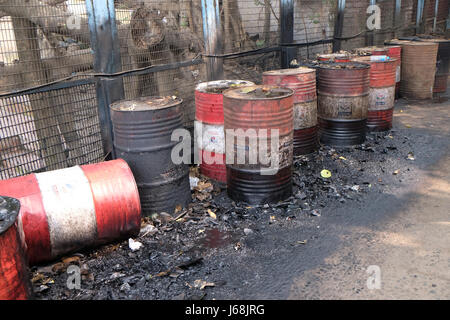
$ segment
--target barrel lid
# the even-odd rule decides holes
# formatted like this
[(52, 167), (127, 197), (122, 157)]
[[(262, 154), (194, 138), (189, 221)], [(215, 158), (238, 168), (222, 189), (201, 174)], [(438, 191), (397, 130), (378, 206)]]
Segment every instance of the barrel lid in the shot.
[(430, 39), (426, 38), (420, 38), (420, 41), (426, 42), (441, 43), (450, 43), (450, 39), (438, 38), (434, 38)]
[(324, 62), (319, 64), (319, 69), (323, 69), (344, 70), (353, 70), (368, 69), (370, 68), (370, 64), (359, 62), (339, 62), (341, 63), (333, 62)]
[(157, 96), (151, 96), (147, 97), (141, 97), (136, 99), (130, 100), (123, 100), (113, 103), (110, 108), (115, 111), (131, 112), (132, 111), (146, 111), (163, 109), (173, 107), (178, 105), (182, 103), (182, 99), (175, 96), (163, 96), (165, 97)]
[(366, 46), (368, 47), (363, 47), (354, 49), (353, 52), (361, 56), (370, 55), (375, 51), (385, 51), (386, 49), (386, 47), (374, 46)]
[(214, 81), (204, 82), (197, 85), (195, 90), (203, 93), (214, 94), (221, 94), (228, 89), (238, 87), (251, 85), (255, 85), (254, 83), (249, 81), (243, 80), (218, 80)]
[(330, 53), (328, 54), (318, 54), (317, 57), (320, 58), (327, 58), (331, 59), (342, 58), (349, 58), (350, 56), (350, 54), (348, 53)]
[(302, 66), (301, 66), (297, 68), (284, 69), (274, 70), (263, 72), (263, 75), (292, 75), (303, 74), (312, 73), (316, 71), (314, 69)]
[(20, 204), (19, 200), (12, 198), (8, 197), (0, 196), (0, 235), (7, 231), (15, 222), (19, 213), (20, 209)]
[(288, 88), (277, 86), (259, 85), (255, 85), (234, 89), (230, 89), (224, 92), (224, 97), (242, 100), (276, 100), (291, 97), (294, 93), (294, 91)]

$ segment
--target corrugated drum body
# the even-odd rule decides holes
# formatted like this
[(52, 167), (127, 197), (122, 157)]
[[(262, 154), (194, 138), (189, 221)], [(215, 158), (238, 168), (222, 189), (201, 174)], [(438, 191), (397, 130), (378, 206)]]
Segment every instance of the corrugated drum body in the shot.
[(447, 91), (449, 70), (450, 66), (450, 40), (442, 39), (425, 39), (421, 41), (429, 42), (438, 43), (437, 68), (436, 77), (435, 75), (434, 92), (437, 93), (444, 93)]
[(402, 78), (400, 90), (402, 96), (406, 98), (415, 99), (431, 99), (433, 94), (433, 88), (435, 79), (438, 44), (434, 43), (416, 42), (404, 42), (402, 45)]
[(6, 197), (0, 197), (0, 216), (2, 216), (0, 223), (0, 300), (24, 300), (32, 298), (33, 293), (30, 281), (28, 268), (25, 256), (25, 245), (20, 234), (21, 230), (18, 226), (18, 222), (17, 217), (19, 213), (20, 205), (18, 200)]
[(317, 104), (316, 81), (316, 73), (315, 69), (301, 67), (294, 69), (276, 70), (263, 73), (263, 83), (267, 85), (272, 85), (290, 88), (294, 91), (294, 156), (311, 153), (318, 149), (317, 120)]
[(31, 175), (0, 181), (0, 193), (18, 198), (21, 202), (20, 221), (22, 226), (27, 247), (27, 255), (31, 264), (35, 264), (53, 259), (68, 252), (91, 246), (103, 244), (115, 240), (135, 236), (139, 233), (141, 212), (137, 187), (131, 171), (127, 164), (122, 160), (115, 160), (92, 165), (80, 166), (65, 169)]
[[(200, 164), (200, 170), (203, 175), (220, 182), (226, 183), (226, 168), (225, 161), (221, 160), (225, 158), (225, 153), (223, 125), (224, 120), (223, 111), (223, 92), (231, 87), (237, 87), (255, 84), (251, 82), (242, 80), (219, 80), (201, 83), (197, 85), (195, 93), (196, 111), (196, 119), (195, 128), (197, 135), (197, 144), (201, 161)], [(220, 161), (209, 162), (209, 160), (220, 159)]]
[[(117, 102), (111, 106), (111, 116), (113, 124), (114, 138), (114, 144), (117, 156), (126, 160), (132, 170), (138, 185), (143, 214), (147, 215), (164, 212), (173, 213), (177, 206), (185, 207), (191, 200), (191, 196), (189, 184), (189, 170), (186, 164), (174, 164), (171, 157), (173, 148), (180, 142), (171, 141), (171, 136), (174, 130), (183, 128), (182, 121), (181, 99), (171, 101), (161, 107), (148, 107), (164, 98), (151, 97), (138, 100)], [(135, 105), (135, 110), (130, 108)]]
[[(228, 194), (233, 200), (256, 204), (275, 202), (288, 198), (292, 193), (293, 134), (293, 91), (289, 89), (280, 89), (283, 93), (278, 97), (265, 99), (240, 96), (234, 93), (238, 89), (227, 91), (224, 95), (224, 108), (225, 130), (231, 129), (235, 134), (231, 142), (234, 146), (230, 157), (227, 156), (227, 174)], [(247, 140), (244, 146), (238, 145), (236, 137), (244, 137), (248, 129), (254, 129), (257, 135), (263, 129), (267, 129), (268, 137), (267, 146), (269, 154), (272, 154), (271, 145), (271, 132), (276, 128), (279, 132), (279, 141), (276, 152), (279, 156), (278, 170), (275, 175), (271, 174), (267, 175), (261, 174), (261, 171), (270, 166), (259, 163), (250, 165), (248, 156), (250, 147)], [(239, 165), (236, 158), (241, 150), (245, 155), (245, 163)], [(261, 88), (266, 86), (259, 86), (255, 88)], [(226, 139), (230, 138), (227, 133)], [(243, 130), (239, 133), (238, 129)]]
[(335, 145), (350, 145), (359, 144), (365, 141), (365, 127), (367, 118), (369, 99), (369, 65), (353, 62), (348, 63), (335, 64), (325, 64), (320, 67), (318, 73), (319, 80), (318, 95), (318, 112), (321, 141), (326, 144)]

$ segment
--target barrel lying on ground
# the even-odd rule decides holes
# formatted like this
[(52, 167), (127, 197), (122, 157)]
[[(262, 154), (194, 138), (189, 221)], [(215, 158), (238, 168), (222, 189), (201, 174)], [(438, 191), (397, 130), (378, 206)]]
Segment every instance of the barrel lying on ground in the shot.
[(293, 96), (294, 92), (290, 89), (272, 86), (250, 86), (242, 88), (228, 90), (224, 94), (224, 124), (226, 136), (227, 166), (227, 192), (231, 199), (254, 204), (271, 203), (286, 199), (292, 195), (293, 136)]
[(353, 59), (355, 61), (370, 64), (370, 81), (369, 100), (367, 126), (370, 131), (385, 131), (392, 128), (392, 124), (395, 100), (395, 90), (397, 59), (391, 59), (384, 61), (374, 61), (369, 57), (358, 57)]
[(138, 191), (132, 172), (125, 161), (119, 159), (111, 161), (34, 174), (0, 181), (0, 193), (19, 199), (21, 203), (19, 223), (22, 227), (27, 250), (27, 254), (30, 264), (36, 264), (50, 260), (67, 253), (87, 247), (96, 246), (116, 240), (137, 236), (140, 230), (141, 210)]
[(360, 144), (365, 141), (366, 133), (366, 127), (369, 99), (369, 77), (370, 65), (362, 63), (353, 62), (345, 63), (338, 63), (324, 62), (319, 65), (318, 72), (318, 110), (319, 134), (321, 142), (327, 145), (340, 146), (348, 146)]
[(195, 127), (197, 139), (197, 146), (199, 150), (200, 161), (200, 170), (202, 174), (214, 180), (224, 183), (226, 182), (225, 146), (223, 106), (223, 92), (228, 89), (238, 87), (250, 85), (255, 85), (252, 82), (240, 80), (220, 80), (201, 83), (197, 86), (195, 91), (196, 117)]
[(0, 300), (24, 300), (32, 298), (32, 288), (29, 276), (29, 271), (26, 260), (25, 251), (25, 245), (23, 242), (23, 237), (19, 236), (21, 231), (18, 226), (18, 217), (20, 208), (20, 204), (17, 199), (0, 196)]
[(134, 175), (138, 185), (143, 215), (147, 216), (156, 213), (166, 212), (172, 214), (178, 206), (185, 207), (192, 200), (189, 183), (189, 169), (187, 163), (178, 164), (172, 160), (172, 151), (179, 142), (170, 140), (175, 129), (183, 129), (182, 118), (182, 100), (175, 97), (145, 97), (134, 100), (119, 101), (111, 105), (111, 117), (113, 125), (114, 141), (117, 156), (124, 159), (129, 165)]
[(316, 70), (304, 67), (299, 68), (287, 69), (268, 71), (263, 73), (263, 83), (266, 85), (272, 85), (290, 88), (294, 91), (294, 155), (297, 156), (311, 153), (317, 150), (319, 145), (318, 140), (317, 115)]

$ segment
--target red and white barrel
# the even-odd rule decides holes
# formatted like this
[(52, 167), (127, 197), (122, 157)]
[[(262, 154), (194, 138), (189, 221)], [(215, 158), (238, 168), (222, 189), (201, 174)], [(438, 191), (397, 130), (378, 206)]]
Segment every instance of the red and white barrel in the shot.
[(373, 57), (359, 57), (354, 59), (354, 61), (367, 63), (371, 65), (370, 72), (370, 79), (369, 102), (367, 125), (369, 131), (386, 131), (392, 129), (393, 116), (395, 100), (395, 88), (397, 60), (389, 58), (388, 60), (374, 60)]
[(298, 67), (300, 68), (285, 69), (269, 71), (263, 73), (263, 83), (267, 85), (274, 85), (288, 88), (294, 90), (294, 136), (293, 140), (294, 146), (294, 156), (309, 154), (315, 152), (319, 146), (317, 115), (317, 101), (316, 78), (316, 70), (305, 67)]
[(25, 246), (17, 218), (20, 210), (20, 204), (18, 200), (13, 198), (0, 196), (0, 300), (24, 300), (32, 298), (33, 293), (30, 280), (28, 267), (25, 254)]
[(401, 71), (402, 51), (402, 47), (398, 45), (394, 45), (390, 46), (385, 47), (387, 48), (388, 56), (394, 59), (396, 59), (397, 63), (396, 68), (396, 96), (398, 99), (399, 95), (400, 87), (401, 75)]
[(198, 84), (195, 91), (196, 114), (195, 131), (200, 158), (200, 170), (202, 174), (214, 180), (224, 183), (228, 180), (226, 174), (225, 149), (224, 119), (223, 108), (223, 92), (228, 89), (242, 86), (255, 85), (252, 82), (240, 80), (217, 80)]
[(50, 260), (67, 253), (86, 247), (91, 247), (127, 237), (137, 236), (140, 230), (141, 210), (137, 186), (130, 168), (124, 160), (119, 159), (111, 161), (41, 173), (0, 181), (0, 193), (19, 199), (21, 203), (19, 222), (22, 226), (27, 249), (27, 255), (31, 265)]

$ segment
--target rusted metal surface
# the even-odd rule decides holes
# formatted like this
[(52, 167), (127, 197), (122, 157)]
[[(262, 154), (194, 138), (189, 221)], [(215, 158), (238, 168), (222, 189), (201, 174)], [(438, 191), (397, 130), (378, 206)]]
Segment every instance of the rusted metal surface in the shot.
[(138, 186), (143, 214), (148, 215), (155, 213), (166, 212), (172, 214), (177, 206), (185, 207), (191, 200), (189, 181), (189, 170), (187, 164), (174, 164), (171, 157), (172, 150), (179, 142), (170, 140), (174, 130), (183, 128), (182, 119), (182, 100), (175, 97), (144, 97), (139, 99), (118, 102), (111, 105), (111, 115), (113, 124), (114, 140), (117, 156), (126, 160), (134, 174)]
[(445, 93), (447, 90), (447, 81), (449, 73), (450, 63), (450, 40), (444, 39), (435, 38), (433, 39), (420, 39), (420, 41), (436, 43), (438, 44), (438, 48), (435, 80), (434, 85), (434, 93)]
[[(369, 101), (367, 126), (370, 131), (384, 131), (392, 128), (392, 117), (395, 100), (395, 92), (397, 59), (392, 58), (387, 61), (371, 61), (371, 57), (358, 57), (353, 60), (360, 62), (371, 64), (370, 73), (370, 78)], [(381, 118), (377, 118), (378, 115)]]
[(140, 229), (141, 211), (137, 187), (131, 171), (125, 161), (120, 159), (101, 163), (35, 174), (7, 180), (0, 181), (0, 193), (15, 197), (21, 201), (21, 209), (19, 218), (27, 248), (27, 255), (31, 265), (47, 261), (72, 251), (87, 247), (94, 246), (137, 235)]
[(350, 62), (351, 59), (349, 54), (337, 53), (334, 53), (330, 54), (319, 54), (317, 57), (318, 61), (323, 61), (342, 62)]
[(409, 41), (409, 42), (402, 42), (402, 70), (400, 92), (403, 97), (411, 99), (431, 99), (433, 95), (433, 90), (436, 72), (436, 67), (438, 47), (438, 43)]
[(298, 155), (307, 154), (313, 152), (318, 149), (317, 122), (317, 104), (316, 81), (316, 70), (304, 67), (299, 68), (276, 70), (270, 71), (263, 73), (263, 83), (267, 85), (272, 85), (286, 87), (292, 89), (294, 93), (294, 155)]
[(388, 52), (388, 56), (397, 60), (396, 73), (396, 92), (395, 94), (397, 99), (399, 96), (400, 89), (401, 75), (401, 71), (402, 51), (401, 46), (397, 45), (391, 45), (386, 47)]
[(196, 117), (195, 127), (200, 158), (201, 159), (200, 170), (203, 175), (220, 182), (226, 183), (226, 167), (224, 159), (225, 157), (225, 140), (223, 126), (223, 92), (230, 88), (243, 86), (254, 85), (252, 82), (241, 80), (220, 80), (201, 83), (197, 86), (195, 91)]
[(33, 295), (32, 287), (30, 282), (29, 273), (25, 252), (25, 245), (21, 236), (18, 221), (18, 217), (20, 209), (20, 203), (17, 199), (0, 196), (0, 300), (24, 300), (31, 299)]
[[(264, 85), (229, 90), (224, 93), (224, 125), (226, 133), (227, 145), (231, 145), (227, 159), (227, 188), (228, 194), (234, 201), (242, 201), (252, 204), (258, 204), (274, 202), (285, 199), (292, 195), (293, 134), (293, 117), (294, 93), (291, 89)], [(254, 147), (263, 143), (266, 144), (269, 158), (273, 155), (278, 155), (277, 163), (264, 164), (259, 156), (254, 163), (250, 162), (250, 154), (255, 151)], [(272, 146), (272, 133), (279, 133), (279, 140), (276, 146)], [(262, 138), (260, 130), (267, 130), (267, 139)], [(238, 162), (240, 152), (245, 155), (243, 163)], [(267, 170), (276, 166), (278, 170), (270, 174)], [(257, 143), (250, 145), (250, 140)], [(243, 143), (238, 142), (241, 138)]]
[(369, 75), (370, 65), (363, 63), (356, 62), (342, 63), (328, 63), (321, 64), (318, 70), (318, 77), (319, 81), (318, 92), (318, 106), (319, 132), (321, 141), (325, 144), (332, 145), (352, 145), (359, 144), (365, 141), (365, 129), (367, 118), (369, 99)]

